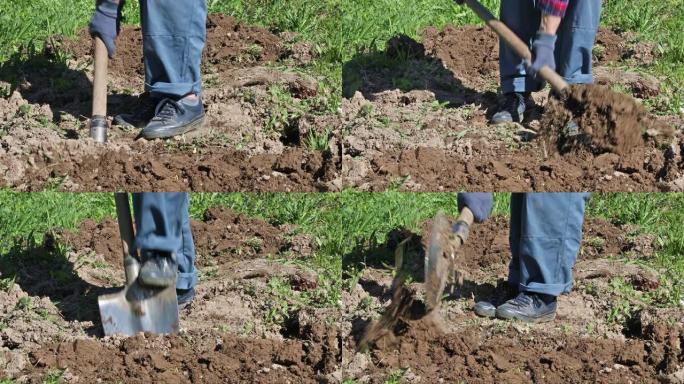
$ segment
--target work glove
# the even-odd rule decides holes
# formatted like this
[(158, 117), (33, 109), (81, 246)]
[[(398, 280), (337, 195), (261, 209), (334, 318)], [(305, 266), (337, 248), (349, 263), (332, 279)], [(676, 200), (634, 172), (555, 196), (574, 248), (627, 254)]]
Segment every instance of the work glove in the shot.
[(531, 46), (532, 56), (532, 63), (526, 66), (528, 73), (534, 77), (537, 77), (539, 70), (545, 65), (554, 70), (556, 69), (555, 58), (554, 54), (556, 38), (556, 35), (554, 35), (539, 31), (536, 35)]
[(493, 197), (492, 193), (484, 192), (471, 192), (469, 193), (459, 193), (457, 198), (459, 211), (466, 207), (467, 207), (472, 211), (475, 222), (481, 223), (488, 218), (491, 212), (493, 205)]
[(91, 36), (99, 36), (102, 40), (107, 48), (110, 59), (114, 56), (116, 49), (115, 41), (120, 31), (121, 10), (125, 0), (97, 0), (96, 5), (96, 9), (89, 26)]

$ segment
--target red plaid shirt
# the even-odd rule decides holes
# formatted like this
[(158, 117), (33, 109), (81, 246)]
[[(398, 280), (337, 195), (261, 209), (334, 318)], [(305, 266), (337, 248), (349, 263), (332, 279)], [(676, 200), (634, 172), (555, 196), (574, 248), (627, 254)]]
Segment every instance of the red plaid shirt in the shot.
[(563, 17), (567, 9), (569, 0), (538, 0), (538, 7), (542, 12), (550, 15)]

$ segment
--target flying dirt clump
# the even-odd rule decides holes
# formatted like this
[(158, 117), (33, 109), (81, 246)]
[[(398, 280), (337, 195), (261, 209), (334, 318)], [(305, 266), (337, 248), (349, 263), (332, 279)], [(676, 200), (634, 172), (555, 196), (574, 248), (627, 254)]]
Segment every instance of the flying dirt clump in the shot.
[[(611, 152), (622, 154), (637, 146), (644, 146), (644, 135), (654, 129), (658, 134), (672, 136), (673, 132), (672, 128), (653, 119), (642, 105), (637, 103), (631, 96), (615, 92), (605, 86), (583, 85), (571, 85), (564, 98), (564, 102), (555, 98), (550, 98), (541, 123), (543, 133), (549, 143), (558, 148), (564, 150), (584, 144), (588, 144), (599, 152)], [(590, 141), (582, 139), (585, 135), (567, 136), (565, 131), (568, 122), (573, 119), (578, 123), (582, 131), (591, 137)]]

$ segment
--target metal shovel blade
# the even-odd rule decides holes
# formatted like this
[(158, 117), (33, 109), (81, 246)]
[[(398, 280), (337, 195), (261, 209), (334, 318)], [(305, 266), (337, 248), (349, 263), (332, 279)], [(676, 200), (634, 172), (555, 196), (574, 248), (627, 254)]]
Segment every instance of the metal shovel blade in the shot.
[(444, 213), (440, 211), (436, 216), (433, 221), (429, 236), (425, 258), (425, 284), (426, 290), (425, 294), (426, 304), (428, 311), (438, 308), (449, 274), (451, 267), (446, 250), (449, 232), (449, 223)]
[(99, 296), (98, 301), (102, 323), (105, 335), (119, 335), (132, 336), (142, 332), (147, 332), (155, 334), (166, 334), (179, 332), (179, 313), (175, 286), (159, 289), (153, 289), (142, 286), (135, 281), (117, 293)]

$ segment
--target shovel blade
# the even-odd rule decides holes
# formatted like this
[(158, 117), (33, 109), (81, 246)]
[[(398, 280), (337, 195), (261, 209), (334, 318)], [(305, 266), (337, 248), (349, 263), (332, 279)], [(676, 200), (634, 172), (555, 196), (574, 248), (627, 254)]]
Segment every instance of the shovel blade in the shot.
[(133, 336), (141, 332), (160, 334), (176, 333), (179, 329), (179, 312), (175, 287), (171, 286), (163, 289), (152, 289), (140, 286), (136, 281), (119, 292), (113, 294), (103, 295), (98, 298), (99, 308), (105, 335), (117, 335)]
[(448, 239), (449, 229), (449, 223), (444, 213), (440, 211), (436, 216), (433, 221), (428, 240), (425, 258), (425, 301), (429, 312), (439, 307), (449, 274), (450, 269), (450, 265), (445, 252)]

